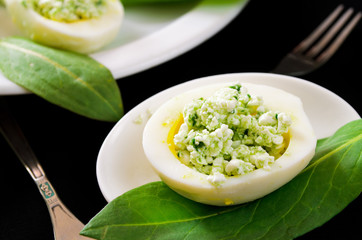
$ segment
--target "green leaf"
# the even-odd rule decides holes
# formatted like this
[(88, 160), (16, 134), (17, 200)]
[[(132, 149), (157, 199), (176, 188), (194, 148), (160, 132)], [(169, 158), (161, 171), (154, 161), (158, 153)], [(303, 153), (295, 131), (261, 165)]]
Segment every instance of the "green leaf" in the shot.
[(151, 183), (132, 190), (113, 200), (85, 226), (80, 234), (101, 240), (122, 239), (246, 239), (292, 239), (322, 225), (343, 209), (360, 194), (362, 187), (362, 160), (361, 156), (362, 140), (362, 120), (360, 119), (346, 125), (336, 132), (334, 136), (318, 141), (315, 157), (307, 168), (291, 181), (279, 189), (263, 198), (246, 204), (227, 207), (216, 207), (200, 204), (184, 198), (172, 191), (162, 182)]
[(88, 56), (71, 52), (55, 49), (43, 46), (26, 39), (12, 37), (0, 39), (0, 69), (5, 76), (10, 80), (36, 94), (52, 103), (56, 104), (69, 110), (89, 118), (107, 121), (117, 121), (123, 114), (123, 107), (120, 92), (116, 83), (110, 71), (102, 65)]

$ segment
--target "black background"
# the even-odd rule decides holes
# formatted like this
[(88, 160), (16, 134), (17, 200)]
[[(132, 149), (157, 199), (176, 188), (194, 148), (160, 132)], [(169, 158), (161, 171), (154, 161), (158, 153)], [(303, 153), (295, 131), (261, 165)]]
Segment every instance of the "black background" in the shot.
[[(118, 81), (126, 112), (147, 98), (171, 86), (197, 78), (215, 74), (241, 72), (267, 72), (273, 69), (280, 59), (313, 29), (340, 3), (362, 10), (362, 0), (332, 0), (326, 1), (306, 0), (302, 1), (274, 0), (251, 0), (243, 11), (226, 27), (212, 38), (190, 51), (166, 63)], [(95, 166), (98, 152), (103, 141), (115, 123), (100, 122), (82, 117), (53, 105), (34, 95), (25, 95), (7, 96), (6, 98), (25, 135), (40, 161), (49, 179), (65, 204), (85, 224), (106, 205), (97, 183)], [(30, 239), (43, 240), (53, 238), (51, 222), (46, 206), (35, 185), (26, 171), (2, 137), (0, 137), (0, 185), (2, 202), (0, 206), (0, 240)], [(340, 49), (326, 65), (302, 78), (320, 85), (336, 93), (349, 103), (361, 114), (361, 96), (362, 60), (362, 20)], [(298, 239), (334, 239), (339, 237), (345, 239), (356, 239), (362, 234), (361, 225), (361, 198), (359, 197), (340, 213), (322, 226), (306, 234)]]

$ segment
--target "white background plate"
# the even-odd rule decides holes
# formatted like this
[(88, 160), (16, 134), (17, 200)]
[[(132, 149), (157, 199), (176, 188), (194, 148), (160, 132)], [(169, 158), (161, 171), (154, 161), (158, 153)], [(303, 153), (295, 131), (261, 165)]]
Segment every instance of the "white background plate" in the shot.
[[(238, 0), (226, 1), (222, 4), (212, 3), (212, 0), (203, 0), (196, 3), (168, 4), (158, 5), (142, 5), (126, 6), (124, 22), (118, 35), (112, 43), (100, 51), (90, 55), (95, 59), (107, 67), (112, 73), (115, 79), (121, 78), (147, 69), (167, 61), (191, 49), (206, 40), (212, 36), (224, 27), (238, 14), (245, 5), (248, 0)], [(19, 34), (4, 8), (0, 7), (0, 37), (10, 36)], [(13, 83), (7, 79), (0, 72), (0, 95), (20, 94), (29, 93), (25, 89)]]
[[(247, 82), (267, 85), (279, 88), (289, 92), (301, 98), (303, 102), (305, 111), (309, 117), (318, 139), (330, 136), (340, 127), (349, 122), (360, 118), (357, 112), (344, 100), (332, 92), (318, 85), (298, 78), (274, 74), (258, 73), (242, 73), (238, 74), (230, 74), (213, 76), (190, 81), (173, 87), (163, 91), (146, 100), (127, 113), (115, 126), (106, 138), (100, 150), (97, 161), (97, 178), (102, 193), (106, 200), (110, 201), (125, 192), (146, 183), (159, 180), (158, 176), (154, 173), (143, 151), (142, 144), (142, 138), (143, 130), (149, 116), (153, 112), (163, 103), (174, 96), (188, 90), (208, 84), (230, 82), (230, 83), (241, 82)], [(141, 124), (136, 124), (134, 121), (141, 118), (143, 120)]]

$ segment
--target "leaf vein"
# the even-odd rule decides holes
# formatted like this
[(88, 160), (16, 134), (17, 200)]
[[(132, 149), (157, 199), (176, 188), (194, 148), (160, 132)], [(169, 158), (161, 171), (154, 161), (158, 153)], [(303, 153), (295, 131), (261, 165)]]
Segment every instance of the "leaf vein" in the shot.
[(247, 222), (238, 229), (237, 232), (231, 237), (236, 237), (242, 230), (244, 228), (253, 221), (256, 211), (260, 204), (261, 200), (260, 198), (255, 205), (255, 206), (251, 215), (249, 218), (248, 222)]
[(313, 168), (304, 187), (299, 197), (289, 209), (288, 211), (281, 216), (280, 220), (271, 225), (263, 235), (258, 238), (259, 239), (261, 239), (269, 233), (271, 229), (286, 217), (295, 207), (301, 200), (302, 199), (307, 188), (310, 182), (312, 176), (313, 176), (315, 169), (316, 168)]
[(60, 69), (75, 80), (79, 82), (83, 85), (89, 89), (104, 102), (108, 105), (113, 112), (117, 115), (117, 112), (110, 104), (101, 94), (85, 81), (80, 77), (67, 68), (54, 61), (47, 57), (34, 51), (24, 48), (22, 48), (13, 44), (2, 41), (0, 41), (0, 45), (10, 48), (17, 51), (22, 52), (29, 55), (37, 57), (49, 63), (55, 67), (56, 69)]
[(318, 165), (320, 162), (334, 154), (342, 150), (342, 149), (359, 140), (362, 139), (362, 134), (360, 134), (346, 142), (335, 149), (329, 152), (322, 156), (314, 162), (305, 168), (301, 173), (302, 173), (313, 167), (315, 166), (313, 165)]

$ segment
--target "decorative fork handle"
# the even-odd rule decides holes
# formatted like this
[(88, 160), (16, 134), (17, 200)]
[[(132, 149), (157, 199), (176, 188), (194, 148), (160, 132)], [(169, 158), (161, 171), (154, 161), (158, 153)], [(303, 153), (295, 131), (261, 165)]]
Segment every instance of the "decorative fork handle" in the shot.
[(53, 187), (47, 178), (43, 170), (31, 148), (16, 121), (5, 106), (1, 108), (0, 115), (0, 131), (30, 174), (35, 182), (41, 194), (47, 205), (51, 218), (54, 230), (54, 235), (56, 240), (83, 239), (90, 239), (79, 235), (79, 233), (84, 226), (66, 207), (59, 199)]

